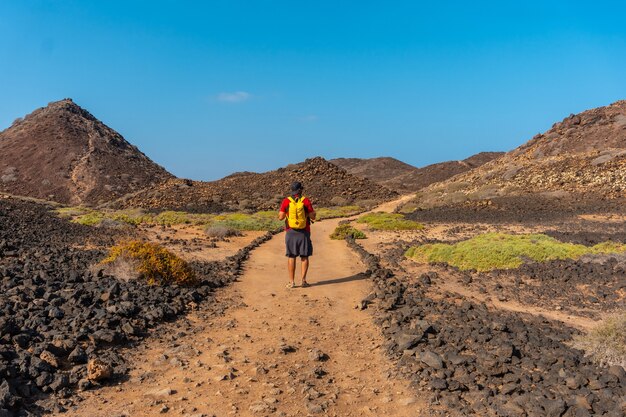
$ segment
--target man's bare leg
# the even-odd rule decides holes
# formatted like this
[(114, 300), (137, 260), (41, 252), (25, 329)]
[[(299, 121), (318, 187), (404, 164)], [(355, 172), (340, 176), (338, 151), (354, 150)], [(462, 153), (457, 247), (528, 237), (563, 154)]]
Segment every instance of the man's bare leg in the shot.
[(294, 257), (289, 257), (288, 260), (288, 269), (290, 281), (290, 284), (295, 285), (295, 276), (296, 262), (296, 258)]
[(301, 257), (302, 268), (301, 272), (302, 282), (303, 285), (307, 283), (306, 278), (309, 266), (309, 258), (307, 257)]

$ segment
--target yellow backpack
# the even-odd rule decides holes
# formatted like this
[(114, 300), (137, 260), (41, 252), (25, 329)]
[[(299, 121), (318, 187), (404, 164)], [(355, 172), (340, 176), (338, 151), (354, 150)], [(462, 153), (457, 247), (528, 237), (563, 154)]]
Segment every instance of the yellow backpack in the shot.
[(301, 196), (299, 199), (295, 199), (292, 197), (288, 197), (290, 202), (289, 206), (288, 219), (288, 224), (290, 228), (295, 229), (305, 229), (307, 225), (307, 218), (304, 203), (305, 196)]

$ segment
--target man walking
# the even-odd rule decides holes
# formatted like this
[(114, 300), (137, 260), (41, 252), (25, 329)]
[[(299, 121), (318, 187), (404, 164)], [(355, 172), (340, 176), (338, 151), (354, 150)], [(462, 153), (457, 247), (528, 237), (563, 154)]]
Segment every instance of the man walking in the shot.
[(308, 287), (309, 285), (306, 280), (309, 264), (309, 258), (313, 253), (313, 245), (310, 237), (311, 229), (311, 221), (317, 217), (310, 200), (303, 195), (303, 185), (299, 182), (294, 182), (291, 187), (290, 196), (284, 199), (280, 207), (278, 220), (285, 220), (285, 233), (286, 254), (288, 261), (289, 282), (287, 288), (295, 288), (295, 280), (296, 258), (300, 256), (302, 268), (301, 277), (302, 287)]

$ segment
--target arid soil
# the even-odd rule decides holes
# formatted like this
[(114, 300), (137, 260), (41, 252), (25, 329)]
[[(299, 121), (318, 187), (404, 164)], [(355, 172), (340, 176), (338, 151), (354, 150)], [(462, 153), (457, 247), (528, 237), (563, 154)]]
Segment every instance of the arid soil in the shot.
[[(571, 345), (573, 337), (591, 329), (606, 313), (624, 310), (624, 263), (621, 257), (609, 256), (526, 264), (516, 270), (485, 273), (462, 272), (445, 265), (420, 265), (402, 256), (411, 244), (438, 241), (452, 242), (488, 231), (547, 232), (575, 242), (595, 242), (607, 236), (623, 242), (621, 215), (606, 211), (602, 214), (579, 213), (531, 222), (532, 212), (520, 222), (429, 222), (423, 230), (407, 232), (378, 232), (365, 229), (369, 239), (355, 242), (331, 241), (328, 236), (340, 220), (327, 220), (314, 224), (315, 253), (309, 278), (312, 287), (287, 289), (282, 236), (245, 236), (236, 241), (212, 241), (191, 227), (137, 229), (133, 231), (161, 243), (190, 260), (205, 280), (198, 289), (156, 288), (91, 273), (89, 266), (101, 258), (103, 247), (111, 244), (124, 232), (75, 225), (52, 215), (40, 204), (7, 199), (2, 201), (0, 239), (2, 286), (0, 356), (0, 406), (32, 416), (48, 411), (69, 416), (148, 416), (160, 414), (191, 416), (253, 415), (417, 416), (456, 415), (497, 416), (534, 416), (623, 415), (626, 407), (626, 372), (619, 366), (599, 366)], [(98, 382), (86, 378), (86, 361), (95, 357), (111, 368), (113, 376)], [(379, 206), (378, 210), (391, 211), (412, 198), (408, 196)]]
[(281, 234), (254, 251), (240, 280), (220, 294), (219, 302), (230, 306), (222, 315), (203, 309), (189, 315), (174, 326), (159, 329), (145, 345), (131, 355), (130, 380), (124, 384), (78, 394), (85, 399), (63, 415), (75, 416), (109, 416), (114, 415), (151, 416), (161, 412), (176, 415), (279, 415), (292, 416), (318, 414), (337, 416), (416, 416), (425, 406), (408, 386), (408, 382), (388, 377), (391, 365), (380, 350), (383, 341), (368, 312), (355, 308), (371, 287), (364, 266), (342, 241), (330, 241), (328, 237), (338, 220), (325, 220), (314, 225), (315, 252), (309, 278), (311, 288), (285, 289), (286, 279), (284, 249)]
[[(623, 415), (625, 410), (626, 374), (621, 366), (598, 366), (581, 352), (571, 347), (572, 337), (596, 325), (590, 317), (597, 318), (607, 311), (624, 310), (623, 271), (616, 270), (618, 262), (610, 258), (599, 264), (568, 262), (526, 265), (521, 270), (490, 274), (474, 274), (462, 273), (441, 265), (428, 266), (401, 259), (401, 252), (392, 249), (396, 244), (404, 248), (408, 245), (397, 240), (404, 235), (397, 232), (369, 232), (370, 239), (351, 244), (367, 262), (374, 282), (374, 290), (361, 304), (377, 310), (375, 317), (387, 338), (387, 354), (396, 361), (398, 374), (412, 380), (414, 384), (433, 405), (431, 412), (443, 415), (515, 416), (576, 415)], [(513, 284), (534, 268), (550, 274), (528, 285), (532, 290), (525, 289), (525, 284)], [(429, 239), (427, 230), (414, 235), (415, 241)], [(587, 302), (596, 292), (606, 293), (606, 297)], [(589, 273), (591, 280), (586, 282), (582, 271)], [(591, 291), (589, 295), (580, 289), (581, 284)], [(554, 298), (553, 305), (548, 302), (549, 296)], [(491, 285), (482, 285), (488, 279)], [(599, 279), (599, 285), (590, 284)]]
[(121, 346), (133, 346), (147, 336), (154, 327), (188, 311), (200, 302), (211, 304), (214, 289), (232, 281), (240, 272), (240, 268), (252, 249), (270, 238), (270, 234), (257, 237), (232, 255), (213, 262), (197, 260), (191, 263), (202, 282), (200, 286), (192, 288), (174, 286), (152, 287), (135, 280), (121, 280), (92, 268), (105, 257), (105, 248), (131, 236), (114, 229), (100, 229), (71, 223), (56, 216), (45, 205), (13, 199), (1, 199), (0, 207), (0, 412), (21, 411), (35, 415), (62, 407), (56, 399), (71, 398), (73, 390), (79, 387), (84, 389), (93, 385), (93, 380), (88, 377), (88, 361), (96, 358), (106, 363), (107, 373), (122, 376), (127, 373), (126, 361), (119, 355)]

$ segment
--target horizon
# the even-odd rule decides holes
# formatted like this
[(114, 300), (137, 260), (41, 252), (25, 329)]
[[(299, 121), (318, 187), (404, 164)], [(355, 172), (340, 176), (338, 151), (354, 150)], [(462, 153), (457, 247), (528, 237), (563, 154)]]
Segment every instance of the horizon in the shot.
[(191, 7), (172, 6), (169, 2), (38, 2), (3, 2), (0, 6), (0, 53), (11, 58), (0, 63), (0, 77), (11, 82), (0, 83), (0, 128), (50, 102), (69, 97), (177, 177), (211, 181), (239, 171), (263, 172), (320, 155), (325, 159), (391, 157), (417, 167), (466, 158), (479, 152), (511, 151), (570, 114), (610, 104), (626, 97), (626, 82), (620, 74), (626, 63), (626, 30), (619, 20), (626, 6), (618, 2), (606, 2), (612, 9), (575, 7), (583, 2), (528, 3), (510, 6), (488, 1), (478, 5), (419, 5), (406, 1), (383, 9), (372, 2), (339, 4), (294, 5), (284, 2), (265, 5), (236, 1), (223, 4), (185, 3)]

